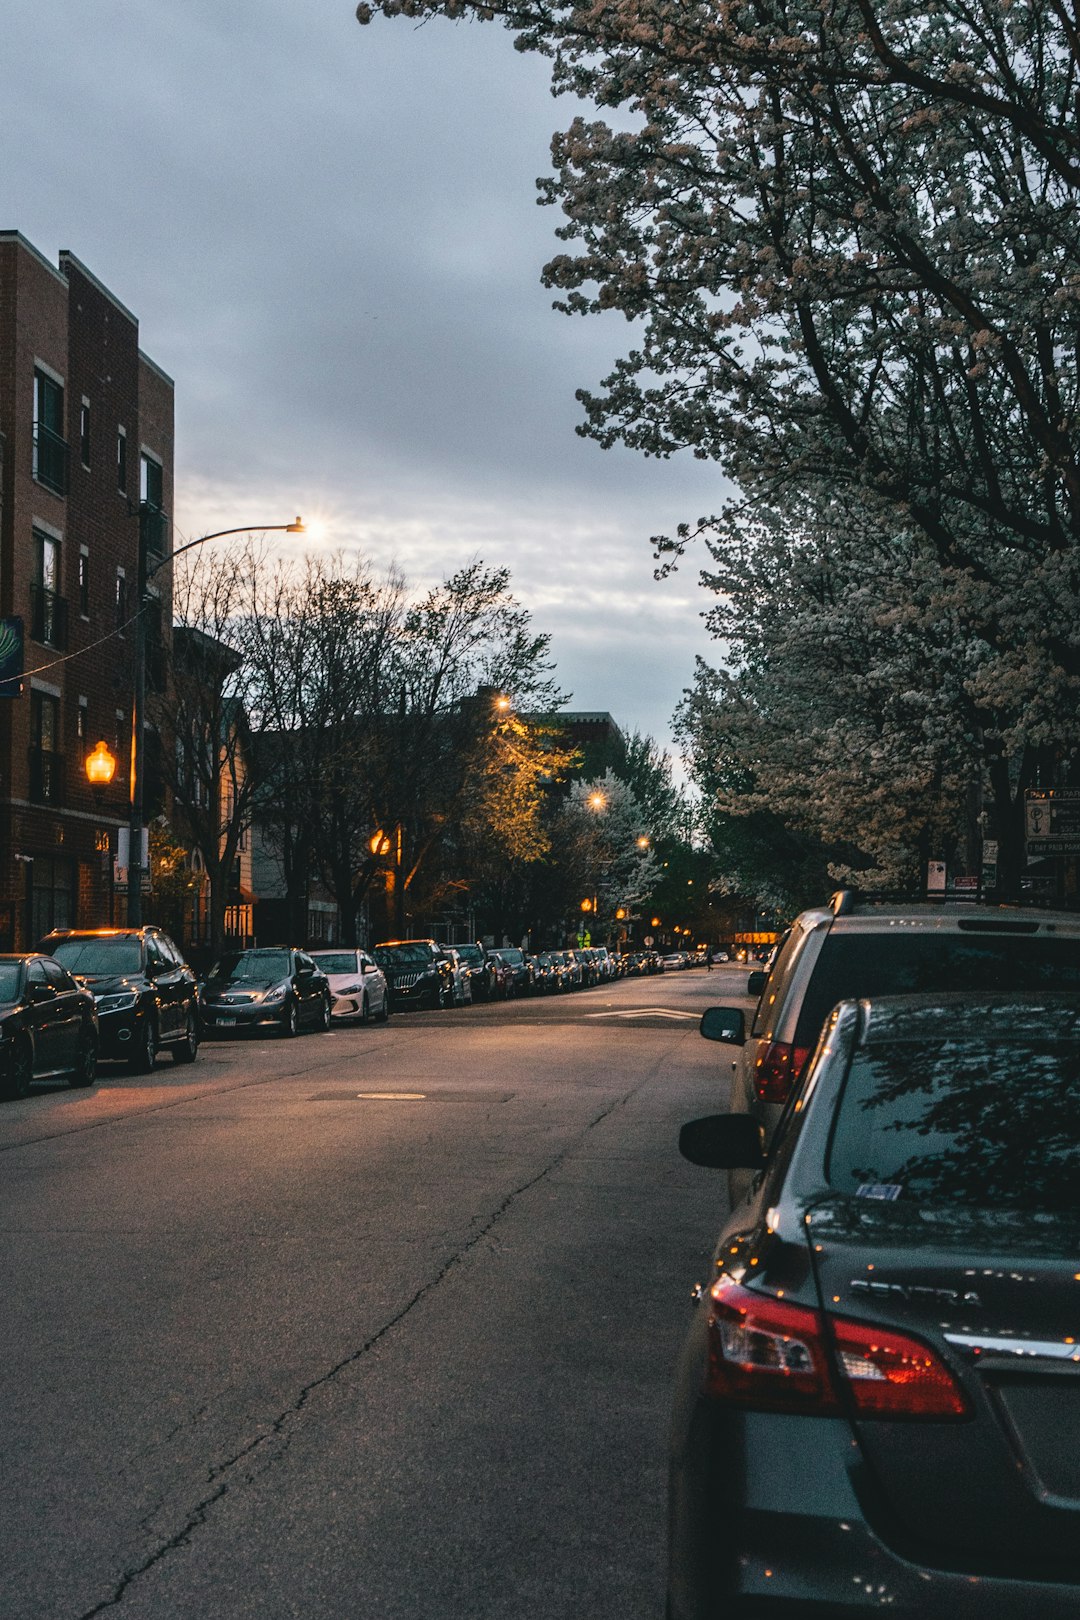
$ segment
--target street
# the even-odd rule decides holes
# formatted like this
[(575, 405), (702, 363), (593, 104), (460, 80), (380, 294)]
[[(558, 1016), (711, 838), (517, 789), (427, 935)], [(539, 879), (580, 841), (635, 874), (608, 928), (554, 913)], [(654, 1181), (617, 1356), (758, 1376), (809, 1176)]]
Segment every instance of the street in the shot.
[(38, 1083), (29, 1099), (0, 1108), (5, 1279), (0, 1345), (4, 1375), (0, 1612), (6, 1620), (79, 1620), (114, 1611), (125, 1620), (442, 1619), (459, 1616), (643, 1620), (663, 1612), (665, 1448), (673, 1364), (725, 1204), (723, 1179), (681, 1162), (675, 1140), (682, 1121), (725, 1106), (728, 1064), (696, 1031), (704, 1006), (740, 999), (747, 971), (731, 967), (627, 980), (574, 995), (391, 1018), (389, 1026), (205, 1043), (197, 1063), (138, 1078), (108, 1067), (88, 1094)]

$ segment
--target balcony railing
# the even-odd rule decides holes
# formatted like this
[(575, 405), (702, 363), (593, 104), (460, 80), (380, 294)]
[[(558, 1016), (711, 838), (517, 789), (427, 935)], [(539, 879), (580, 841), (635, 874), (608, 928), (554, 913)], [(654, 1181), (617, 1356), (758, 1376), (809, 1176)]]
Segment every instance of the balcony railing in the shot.
[(31, 584), (31, 637), (38, 642), (64, 652), (68, 645), (67, 601), (54, 592), (38, 584)]
[(29, 751), (29, 773), (30, 777), (29, 798), (34, 803), (61, 806), (64, 801), (65, 773), (65, 756), (33, 745)]
[(145, 501), (140, 504), (140, 542), (150, 570), (156, 564), (160, 564), (168, 554), (169, 522), (167, 513), (152, 502)]
[(33, 473), (36, 480), (59, 495), (66, 495), (68, 485), (68, 444), (64, 438), (39, 421), (34, 426), (33, 453)]

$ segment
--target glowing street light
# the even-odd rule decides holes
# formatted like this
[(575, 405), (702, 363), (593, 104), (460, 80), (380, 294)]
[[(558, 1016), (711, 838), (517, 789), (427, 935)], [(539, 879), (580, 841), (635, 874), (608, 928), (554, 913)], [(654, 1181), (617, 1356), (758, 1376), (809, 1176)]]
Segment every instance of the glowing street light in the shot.
[(85, 772), (91, 786), (98, 794), (111, 784), (115, 774), (117, 762), (104, 740), (99, 740), (94, 750), (87, 757), (85, 763)]
[(607, 799), (605, 794), (598, 789), (588, 795), (587, 802), (588, 806), (595, 811), (599, 811), (607, 807)]

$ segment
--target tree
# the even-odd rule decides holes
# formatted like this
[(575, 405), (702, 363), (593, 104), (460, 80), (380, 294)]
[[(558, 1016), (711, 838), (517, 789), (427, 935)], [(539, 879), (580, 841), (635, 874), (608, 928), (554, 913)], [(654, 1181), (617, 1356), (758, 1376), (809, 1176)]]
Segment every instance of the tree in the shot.
[(623, 0), (599, 7), (569, 0), (384, 0), (357, 13), (496, 17), (516, 32), (518, 47), (550, 56), (555, 88), (617, 110), (616, 121), (579, 118), (553, 144), (556, 174), (541, 189), (568, 217), (561, 234), (576, 250), (557, 256), (544, 273), (571, 314), (618, 310), (645, 330), (597, 392), (582, 392), (586, 435), (665, 457), (681, 449), (721, 462), (738, 491), (719, 513), (658, 542), (670, 565), (694, 533), (723, 550), (747, 520), (774, 527), (797, 499), (860, 511), (881, 552), (892, 543), (918, 552), (920, 581), (937, 572), (929, 599), (948, 603), (953, 665), (972, 724), (992, 825), (1014, 877), (1019, 873), (1018, 801), (1041, 749), (1070, 753), (1080, 741), (1077, 718), (1080, 501), (1078, 334), (1080, 133), (1075, 116), (1080, 44), (1072, 14), (1055, 2), (1019, 7), (1006, 0), (944, 0), (929, 9), (906, 0), (850, 0), (824, 9), (814, 0), (753, 0), (722, 6), (673, 0)]
[[(553, 841), (564, 914), (585, 918), (594, 940), (615, 934), (618, 909), (630, 910), (649, 897), (659, 877), (659, 866), (649, 838), (649, 828), (641, 807), (629, 786), (609, 770), (600, 779), (573, 781), (557, 822)], [(589, 911), (582, 909), (581, 901), (589, 901)]]

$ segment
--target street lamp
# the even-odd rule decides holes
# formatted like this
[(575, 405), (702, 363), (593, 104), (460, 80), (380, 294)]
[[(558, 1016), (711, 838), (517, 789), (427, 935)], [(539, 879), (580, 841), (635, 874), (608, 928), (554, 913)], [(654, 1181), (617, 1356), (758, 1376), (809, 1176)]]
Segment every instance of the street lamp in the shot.
[(281, 525), (247, 525), (209, 533), (186, 543), (148, 568), (146, 547), (140, 535), (138, 566), (138, 609), (135, 619), (135, 659), (132, 730), (131, 773), (127, 905), (128, 926), (140, 926), (142, 921), (142, 876), (147, 867), (143, 863), (143, 818), (144, 784), (143, 735), (145, 700), (147, 610), (151, 602), (147, 592), (148, 582), (159, 570), (173, 563), (178, 556), (209, 541), (241, 533), (266, 532), (306, 533), (306, 527), (298, 515), (293, 522)]
[(85, 763), (86, 776), (94, 793), (95, 801), (99, 802), (104, 791), (112, 782), (115, 773), (117, 761), (103, 739), (98, 741), (96, 747), (87, 757)]

